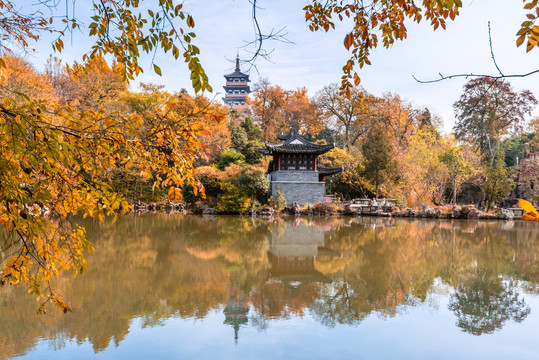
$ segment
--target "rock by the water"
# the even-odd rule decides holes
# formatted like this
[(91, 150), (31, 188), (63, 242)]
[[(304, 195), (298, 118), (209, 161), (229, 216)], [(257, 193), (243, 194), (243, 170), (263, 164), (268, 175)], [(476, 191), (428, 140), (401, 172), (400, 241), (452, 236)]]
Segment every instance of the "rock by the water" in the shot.
[(248, 215), (252, 216), (256, 216), (258, 213), (258, 211), (257, 210), (253, 208), (249, 208), (246, 212), (245, 214)]
[(204, 215), (216, 215), (217, 213), (216, 209), (214, 208), (208, 207), (204, 209), (203, 208), (202, 213)]
[(513, 211), (506, 209), (502, 209), (500, 216), (501, 219), (508, 220), (513, 220), (515, 216), (513, 212)]
[(292, 207), (292, 211), (294, 215), (299, 215), (301, 213), (301, 209), (298, 203), (297, 202), (293, 202)]
[(405, 212), (405, 216), (408, 217), (413, 217), (417, 216), (417, 214), (413, 209), (409, 208), (407, 208)]
[(274, 215), (275, 211), (272, 207), (265, 207), (258, 212), (260, 216), (270, 217)]
[(466, 215), (468, 219), (479, 219), (483, 217), (483, 212), (479, 210), (475, 209), (475, 207), (472, 207), (467, 213), (467, 215)]

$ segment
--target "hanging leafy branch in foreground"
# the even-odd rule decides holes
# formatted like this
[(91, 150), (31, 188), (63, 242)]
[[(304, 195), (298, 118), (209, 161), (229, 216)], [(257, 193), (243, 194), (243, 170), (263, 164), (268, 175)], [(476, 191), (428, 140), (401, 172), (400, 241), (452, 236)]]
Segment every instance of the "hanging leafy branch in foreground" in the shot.
[[(425, 19), (430, 23), (434, 30), (441, 28), (445, 29), (447, 19), (454, 20), (462, 7), (462, 2), (458, 0), (374, 0), (366, 1), (344, 0), (332, 0), (326, 1), (312, 0), (312, 4), (305, 7), (305, 18), (311, 31), (317, 31), (322, 30), (327, 32), (335, 28), (337, 20), (342, 22), (348, 19), (352, 20), (352, 28), (344, 38), (344, 45), (346, 49), (351, 51), (351, 56), (343, 67), (343, 75), (341, 79), (341, 89), (349, 98), (352, 87), (361, 83), (357, 68), (361, 69), (364, 65), (371, 65), (370, 56), (372, 50), (378, 47), (379, 41), (387, 49), (398, 40), (405, 40), (407, 36), (407, 28), (405, 22), (408, 19), (418, 23)], [(539, 7), (538, 0), (524, 0), (524, 9), (529, 11), (517, 34), (516, 46), (526, 45), (526, 53), (539, 45)], [(500, 77), (521, 77), (536, 74), (539, 70), (524, 74), (506, 75), (500, 74)], [(470, 76), (469, 74), (442, 77), (443, 79), (459, 76)], [(486, 75), (471, 75), (481, 77)]]
[[(159, 49), (166, 53), (171, 53), (174, 59), (179, 59), (181, 54), (189, 69), (192, 85), (195, 91), (212, 91), (208, 78), (199, 60), (200, 49), (192, 42), (196, 35), (192, 30), (195, 26), (194, 18), (183, 8), (183, 4), (177, 4), (172, 0), (147, 1), (133, 0), (93, 0), (90, 5), (94, 15), (89, 19), (81, 19), (75, 16), (77, 6), (82, 7), (89, 5), (78, 2), (65, 2), (65, 11), (61, 12), (58, 8), (59, 4), (56, 0), (42, 0), (35, 4), (21, 10), (10, 0), (0, 0), (0, 15), (4, 21), (0, 21), (0, 35), (2, 39), (0, 53), (10, 52), (12, 46), (19, 46), (27, 51), (30, 40), (38, 40), (41, 33), (46, 32), (59, 34), (51, 47), (60, 53), (64, 47), (63, 39), (73, 30), (81, 30), (96, 41), (83, 57), (84, 63), (95, 57), (110, 54), (121, 67), (124, 79), (132, 80), (143, 71), (139, 61), (140, 56), (144, 53), (154, 56)], [(161, 76), (161, 69), (157, 64), (153, 64), (154, 71)], [(83, 29), (84, 24), (89, 22), (88, 29)], [(51, 12), (51, 17), (45, 16)]]
[(172, 101), (156, 113), (152, 124), (145, 123), (139, 115), (110, 114), (94, 111), (78, 112), (76, 108), (34, 101), (22, 96), (19, 101), (5, 97), (0, 105), (1, 120), (0, 129), (0, 223), (8, 233), (0, 244), (3, 259), (0, 282), (12, 284), (27, 283), (30, 292), (42, 299), (40, 310), (46, 303), (53, 302), (68, 312), (69, 306), (52, 290), (51, 281), (63, 270), (79, 273), (85, 270), (85, 253), (92, 250), (91, 244), (87, 242), (83, 228), (73, 226), (66, 220), (69, 215), (81, 214), (103, 220), (105, 216), (116, 216), (114, 211), (130, 209), (123, 196), (114, 192), (105, 180), (112, 169), (120, 167), (128, 169), (135, 165), (142, 177), (155, 179), (155, 186), (169, 187), (169, 198), (181, 199), (180, 186), (191, 185), (196, 193), (200, 187), (193, 175), (193, 165), (201, 149), (200, 138), (208, 133), (199, 123), (191, 123), (190, 118), (203, 115), (214, 118), (221, 115), (209, 114), (203, 109), (195, 109), (186, 114), (177, 110), (178, 101)]
[(356, 67), (363, 68), (363, 66), (371, 64), (370, 59), (371, 51), (377, 47), (380, 41), (387, 49), (397, 40), (403, 40), (407, 38), (406, 18), (418, 23), (424, 18), (429, 21), (434, 30), (440, 27), (445, 29), (447, 18), (453, 19), (459, 14), (459, 10), (463, 3), (459, 0), (425, 0), (421, 2), (412, 0), (380, 0), (362, 1), (332, 0), (328, 1), (312, 0), (312, 4), (305, 7), (305, 17), (311, 31), (317, 31), (322, 30), (326, 32), (335, 28), (335, 17), (340, 21), (347, 19), (352, 19), (352, 30), (344, 37), (344, 46), (353, 53), (343, 68), (344, 74), (341, 79), (341, 88), (348, 97), (354, 85), (359, 85), (360, 79)]
[[(88, 82), (93, 80), (84, 74), (88, 67), (108, 68), (101, 56), (108, 54), (115, 60), (115, 68), (124, 80), (134, 79), (142, 70), (139, 60), (143, 53), (154, 55), (159, 49), (177, 59), (182, 55), (190, 71), (194, 91), (212, 91), (198, 57), (200, 50), (192, 43), (195, 36), (191, 29), (196, 25), (192, 16), (171, 0), (149, 1), (127, 0), (98, 0), (90, 3), (93, 14), (89, 20), (75, 17), (75, 6), (84, 7), (89, 3), (65, 2), (65, 12), (58, 10), (58, 1), (48, 0), (24, 6), (9, 0), (0, 0), (0, 90), (2, 97), (0, 109), (0, 223), (5, 230), (0, 241), (0, 284), (26, 284), (40, 302), (39, 312), (44, 312), (46, 303), (54, 303), (65, 312), (70, 310), (69, 305), (53, 289), (53, 281), (63, 270), (78, 274), (85, 270), (85, 254), (93, 248), (86, 239), (84, 229), (71, 225), (68, 219), (71, 214), (81, 214), (101, 220), (121, 209), (127, 211), (129, 206), (124, 198), (113, 190), (106, 180), (115, 168), (135, 169), (142, 178), (154, 180), (154, 186), (169, 188), (170, 199), (181, 199), (181, 187), (189, 185), (197, 192), (201, 188), (193, 173), (193, 164), (200, 155), (202, 146), (201, 139), (209, 133), (199, 118), (215, 122), (224, 116), (210, 106), (203, 108), (192, 106), (186, 109), (185, 102), (173, 97), (156, 109), (150, 122), (139, 114), (120, 110), (112, 111), (96, 104), (86, 104), (78, 99), (66, 101), (38, 91), (44, 84), (41, 74), (26, 79), (17, 78), (24, 73), (9, 67), (18, 62), (5, 57), (15, 49), (31, 52), (30, 41), (37, 41), (43, 32), (59, 34), (52, 46), (58, 53), (63, 50), (65, 36), (77, 29), (87, 33), (95, 42), (84, 56), (82, 66), (75, 65), (66, 81), (59, 78), (68, 91), (83, 75)], [(162, 75), (158, 65), (154, 64), (155, 73)]]

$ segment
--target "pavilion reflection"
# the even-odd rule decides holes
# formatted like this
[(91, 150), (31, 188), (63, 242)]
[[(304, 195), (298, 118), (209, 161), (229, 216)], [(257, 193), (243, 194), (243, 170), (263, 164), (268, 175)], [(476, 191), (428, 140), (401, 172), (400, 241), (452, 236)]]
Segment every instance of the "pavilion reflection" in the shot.
[(280, 282), (289, 287), (296, 288), (309, 283), (324, 282), (330, 282), (331, 280), (316, 269), (316, 262), (319, 257), (326, 257), (340, 256), (340, 253), (334, 251), (324, 246), (325, 238), (325, 228), (307, 219), (296, 218), (294, 222), (290, 223), (281, 231), (273, 231), (268, 252), (268, 259), (270, 266), (269, 276), (268, 281), (276, 282)]

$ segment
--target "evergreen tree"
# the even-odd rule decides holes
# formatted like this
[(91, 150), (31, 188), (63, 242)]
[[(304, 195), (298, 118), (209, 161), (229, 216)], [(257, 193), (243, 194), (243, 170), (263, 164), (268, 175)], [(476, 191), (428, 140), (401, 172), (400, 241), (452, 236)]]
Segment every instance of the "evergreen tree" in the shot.
[(373, 183), (375, 190), (375, 197), (378, 198), (378, 187), (390, 179), (395, 165), (393, 148), (385, 131), (380, 127), (376, 127), (371, 130), (361, 148), (365, 159), (364, 175), (366, 179)]
[(484, 190), (488, 207), (492, 206), (497, 201), (504, 199), (514, 187), (514, 181), (511, 177), (511, 170), (505, 165), (505, 153), (502, 146), (498, 152), (492, 165), (486, 165), (486, 172), (487, 178), (484, 184)]
[(262, 138), (262, 130), (255, 124), (250, 116), (246, 116), (240, 124), (240, 125), (244, 130), (246, 134), (249, 141), (260, 141)]

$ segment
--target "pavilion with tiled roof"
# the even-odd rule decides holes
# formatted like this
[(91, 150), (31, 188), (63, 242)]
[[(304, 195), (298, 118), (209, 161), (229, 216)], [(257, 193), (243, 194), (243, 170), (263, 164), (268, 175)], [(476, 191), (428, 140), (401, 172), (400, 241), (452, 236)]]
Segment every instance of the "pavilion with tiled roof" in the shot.
[(284, 141), (280, 143), (265, 143), (266, 148), (260, 150), (261, 153), (273, 157), (269, 164), (267, 173), (270, 179), (272, 198), (276, 196), (278, 191), (282, 192), (288, 204), (295, 202), (302, 205), (308, 203), (312, 204), (318, 202), (324, 201), (325, 193), (325, 186), (324, 177), (341, 172), (344, 168), (330, 168), (317, 166), (317, 157), (334, 148), (334, 144), (326, 145), (315, 144), (307, 140), (296, 131), (293, 127), (288, 133), (277, 137), (280, 140)]

